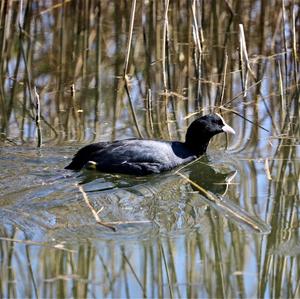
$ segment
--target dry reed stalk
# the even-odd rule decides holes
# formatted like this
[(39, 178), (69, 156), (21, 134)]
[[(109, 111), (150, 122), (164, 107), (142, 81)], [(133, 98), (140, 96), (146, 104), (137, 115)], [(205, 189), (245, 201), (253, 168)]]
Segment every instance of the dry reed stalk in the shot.
[[(27, 265), (32, 283), (34, 292), (34, 296), (37, 298), (39, 297), (38, 294), (37, 283), (35, 279), (35, 277), (33, 273), (32, 264), (30, 255), (29, 250), (30, 250), (28, 246), (25, 246), (26, 258)], [(30, 295), (33, 297), (33, 294)]]
[(172, 271), (171, 274), (171, 280), (173, 287), (175, 287), (177, 293), (177, 297), (175, 298), (182, 298), (182, 297), (179, 286), (178, 276), (176, 272), (176, 269), (174, 257), (174, 252), (172, 244), (170, 238), (167, 238), (168, 248), (169, 257), (169, 261), (170, 267)]
[(199, 107), (195, 107), (199, 109), (202, 98), (202, 93), (201, 88), (202, 90), (201, 80), (201, 76), (202, 58), (202, 54), (203, 50), (202, 49), (203, 37), (202, 30), (200, 31), (201, 33), (201, 38), (200, 40), (199, 31), (199, 27), (196, 15), (196, 1), (194, 0), (192, 4), (192, 9), (193, 27), (192, 25), (193, 31), (193, 39), (197, 50), (194, 50), (194, 56), (195, 70), (196, 74), (197, 86), (196, 91), (197, 89), (196, 98), (196, 102), (195, 104)]
[(41, 116), (40, 118), (41, 113), (41, 109), (40, 100), (39, 94), (37, 93), (36, 86), (34, 87), (35, 105), (36, 113), (35, 117), (35, 121), (37, 129), (37, 147), (41, 147), (42, 143), (42, 135), (40, 123)]
[[(248, 53), (245, 36), (243, 24), (239, 24), (239, 39), (240, 53), (239, 51), (242, 76), (242, 85), (244, 90), (248, 89), (247, 88), (248, 82), (248, 75), (249, 73), (256, 82), (257, 80), (257, 79), (250, 65), (250, 61), (248, 57)], [(247, 93), (246, 94), (244, 97), (246, 97)]]
[(265, 227), (257, 222), (256, 219), (252, 219), (252, 218), (249, 214), (238, 207), (232, 207), (224, 202), (223, 201), (221, 197), (217, 196), (210, 192), (205, 189), (195, 182), (190, 179), (185, 175), (178, 171), (175, 173), (183, 178), (193, 186), (200, 191), (201, 194), (207, 198), (210, 202), (215, 204), (224, 211), (227, 216), (235, 217), (234, 218), (235, 220), (250, 227), (254, 230), (261, 233), (269, 233), (269, 227), (267, 226)]
[(160, 241), (159, 243), (159, 247), (163, 258), (163, 262), (165, 267), (166, 273), (168, 284), (169, 291), (170, 295), (170, 298), (174, 298), (173, 292), (171, 279), (170, 277), (170, 273), (168, 265), (165, 254), (163, 246)]
[[(1, 80), (0, 85), (0, 105), (1, 119), (0, 136), (0, 140), (2, 140), (4, 136), (4, 132), (7, 131), (9, 115), (11, 114), (7, 113), (7, 109), (5, 100), (4, 81), (5, 80)], [(5, 46), (4, 44), (5, 44), (3, 40), (4, 34), (4, 29), (2, 34), (1, 32), (0, 34), (2, 48), (1, 46), (1, 52), (0, 71), (0, 75), (1, 79), (3, 77), (2, 70), (2, 64), (4, 60), (4, 56), (3, 54)], [(4, 1), (1, 4), (0, 24), (0, 28), (5, 26), (1, 23), (3, 13)]]
[(2, 84), (0, 84), (0, 105), (1, 119), (0, 136), (0, 140), (1, 140), (3, 136), (2, 135), (7, 128), (8, 121), (7, 117), (6, 106), (5, 100), (4, 91)]
[[(284, 97), (284, 92), (283, 79), (282, 72), (279, 60), (277, 64), (278, 68), (279, 84), (279, 91), (281, 103), (281, 110), (282, 122), (284, 118), (285, 120), (288, 110), (287, 110), (288, 108), (286, 102), (285, 95)], [(282, 125), (284, 125), (283, 123)]]
[(269, 180), (272, 180), (272, 177), (270, 171), (269, 162), (267, 157), (265, 160), (264, 168), (267, 176), (268, 181)]
[(147, 110), (148, 120), (150, 127), (152, 137), (154, 134), (153, 117), (153, 113), (152, 109), (153, 111), (152, 104), (152, 93), (150, 88), (148, 89), (147, 98)]
[[(236, 95), (231, 99), (227, 101), (227, 102), (223, 104), (221, 108), (224, 107), (229, 107), (232, 102), (236, 100), (245, 93), (244, 92), (243, 90), (242, 92), (241, 92)], [(262, 81), (263, 80), (260, 80), (254, 83), (250, 86), (247, 88), (247, 92), (252, 88), (259, 85)]]
[(222, 87), (219, 103), (220, 106), (223, 106), (224, 95), (225, 91), (226, 79), (227, 68), (228, 62), (228, 56), (226, 52), (225, 54), (225, 60), (223, 72)]
[(101, 73), (102, 68), (101, 64), (102, 60), (102, 53), (101, 48), (102, 42), (101, 37), (102, 39), (102, 22), (101, 5), (101, 1), (99, 1), (96, 6), (95, 10), (96, 28), (96, 59), (95, 70), (96, 74), (95, 79), (95, 90), (96, 88), (95, 97), (95, 102), (94, 111), (95, 115), (94, 120), (94, 125), (93, 140), (97, 139), (99, 137), (101, 130), (100, 125), (99, 106), (101, 105), (100, 101), (102, 97), (102, 71)]
[[(272, 128), (274, 128), (276, 134), (278, 135), (280, 131), (276, 122), (273, 116), (274, 116), (267, 105), (263, 95), (259, 90), (259, 94), (262, 98), (262, 100), (264, 107), (265, 108), (270, 119), (272, 124)], [(226, 102), (223, 106), (219, 107), (220, 109), (224, 109), (226, 110), (229, 106), (230, 108), (230, 104), (244, 94), (244, 91), (242, 91), (231, 99)], [(262, 80), (260, 80), (248, 87), (247, 91), (248, 91), (252, 88), (261, 84)], [(262, 127), (260, 127), (264, 130), (268, 132), (270, 132), (271, 131), (266, 129)], [(238, 114), (240, 117), (240, 114), (235, 111), (237, 116)], [(245, 116), (244, 119), (248, 121)], [(253, 123), (255, 123), (254, 121)]]
[(167, 76), (167, 70), (166, 63), (169, 63), (168, 57), (169, 56), (165, 53), (168, 52), (168, 47), (169, 45), (167, 41), (168, 39), (168, 29), (169, 31), (168, 20), (169, 0), (165, 0), (165, 8), (163, 22), (163, 27), (162, 48), (162, 66), (163, 86), (164, 107), (164, 112), (167, 126), (166, 126), (169, 139), (170, 137), (171, 139), (170, 127), (170, 123), (168, 115), (168, 94), (167, 96), (170, 79), (171, 78)]
[(78, 106), (76, 102), (76, 90), (74, 82), (70, 87), (71, 106), (71, 110), (72, 110), (75, 123), (74, 125), (77, 139), (79, 139), (79, 141), (82, 137), (82, 133), (79, 126), (80, 119), (79, 116), (79, 111)]
[[(156, 260), (157, 266), (155, 266), (159, 269), (157, 269), (156, 278), (158, 282), (158, 296), (160, 298), (164, 298), (164, 287), (165, 285), (163, 271), (161, 251), (159, 250), (157, 251)], [(160, 240), (157, 241), (160, 242)], [(156, 298), (157, 296), (157, 295), (155, 296)]]
[(285, 7), (285, 0), (283, 0), (281, 1), (282, 15), (282, 32), (284, 47), (284, 61), (285, 71), (284, 69), (285, 77), (285, 86), (288, 86), (288, 63), (287, 58), (288, 50), (286, 34), (286, 30)]
[[(128, 220), (126, 221), (112, 221), (106, 222), (107, 224), (116, 225), (133, 224), (148, 224), (153, 222), (149, 220)], [(102, 207), (96, 212), (98, 213), (102, 211), (103, 209), (103, 207)]]
[(165, 93), (168, 89), (167, 73), (166, 68), (166, 48), (167, 40), (168, 22), (168, 14), (169, 4), (169, 0), (166, 0), (165, 5), (165, 9), (163, 23), (163, 29), (162, 48), (162, 69), (163, 83), (163, 87)]
[(240, 117), (246, 121), (256, 126), (257, 126), (267, 132), (271, 132), (269, 130), (260, 125), (257, 121), (253, 121), (244, 116), (240, 113), (237, 111), (236, 110), (223, 107), (219, 107), (217, 108), (221, 108), (221, 109), (232, 113)]
[(248, 68), (244, 66), (246, 66), (249, 60), (248, 61), (248, 56), (247, 51), (245, 38), (243, 26), (242, 24), (239, 24), (239, 41), (240, 49), (239, 54), (240, 58), (241, 78), (241, 82), (243, 93), (243, 97), (246, 98), (247, 94), (248, 72)]
[(129, 89), (129, 77), (127, 73), (128, 71), (128, 67), (130, 55), (131, 46), (132, 42), (133, 29), (135, 16), (136, 6), (136, 0), (133, 0), (132, 2), (130, 18), (130, 22), (129, 35), (127, 45), (127, 49), (125, 61), (124, 65), (124, 69), (123, 78), (125, 90), (127, 94), (129, 102), (131, 112), (136, 129), (140, 138), (144, 138), (139, 127), (138, 121), (136, 115)]
[(83, 186), (78, 186), (79, 191), (80, 191), (87, 206), (91, 211), (97, 223), (101, 225), (110, 229), (115, 232), (116, 230), (117, 229), (113, 226), (105, 222), (101, 221), (101, 220), (98, 214), (102, 211), (102, 208), (97, 211), (95, 211), (95, 210), (91, 204), (88, 197), (86, 193), (82, 187)]
[[(57, 82), (57, 87), (58, 92), (55, 98), (56, 106), (56, 119), (58, 126), (59, 136), (60, 141), (65, 133), (66, 128), (64, 128), (64, 120), (63, 115), (64, 105), (64, 83), (66, 78), (67, 70), (67, 57), (66, 53), (67, 43), (66, 41), (68, 36), (67, 37), (66, 22), (66, 15), (65, 17), (66, 11), (65, 2), (63, 2), (62, 9), (58, 11), (58, 15), (57, 20), (58, 27), (57, 29), (59, 33), (57, 36), (57, 40), (55, 40), (58, 46), (58, 52), (57, 54), (60, 67), (59, 70)], [(76, 69), (75, 72), (76, 74)]]
[(125, 250), (123, 245), (121, 248), (122, 254), (122, 256), (128, 265), (132, 273), (141, 289), (143, 293), (144, 298), (146, 298), (147, 297), (145, 291), (145, 289), (140, 280), (134, 268), (130, 262), (130, 261), (127, 257), (125, 253)]
[(294, 78), (297, 89), (299, 89), (298, 82), (298, 76), (297, 67), (299, 62), (299, 58), (297, 52), (297, 43), (296, 26), (296, 18), (295, 13), (296, 15), (295, 9), (293, 6), (292, 11), (292, 44), (293, 52), (294, 60), (293, 58), (294, 68)]
[[(196, 15), (196, 0), (193, 0), (192, 7), (191, 5), (192, 9), (193, 25), (193, 29), (195, 44), (198, 50), (200, 56), (202, 53), (202, 48), (200, 40), (199, 32), (199, 28)], [(203, 36), (202, 39), (203, 41)]]
[[(19, 40), (21, 52), (23, 59), (24, 62), (27, 80), (26, 80), (28, 91), (30, 102), (33, 107), (35, 107), (35, 112), (36, 116), (35, 118), (35, 122), (37, 129), (37, 133), (38, 137), (37, 144), (38, 147), (41, 147), (42, 143), (42, 137), (40, 125), (41, 114), (40, 99), (35, 87), (34, 86), (34, 91), (33, 93), (32, 86), (32, 82), (31, 75), (28, 64), (23, 43), (24, 30), (23, 28), (24, 24), (23, 15), (23, 0), (20, 1), (19, 16), (18, 24), (19, 30)], [(33, 100), (35, 97), (35, 101)], [(26, 103), (25, 101), (25, 105), (26, 107)], [(30, 37), (29, 40), (30, 42)]]

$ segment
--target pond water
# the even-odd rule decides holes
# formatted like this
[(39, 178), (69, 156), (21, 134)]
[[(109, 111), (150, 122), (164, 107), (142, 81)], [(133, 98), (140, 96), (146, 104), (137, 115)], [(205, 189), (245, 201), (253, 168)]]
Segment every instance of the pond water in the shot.
[[(299, 165), (299, 159), (275, 159), (275, 165), (285, 164), (272, 180), (268, 180), (263, 159), (248, 159), (228, 153), (213, 152), (179, 172), (186, 177), (173, 173), (136, 178), (96, 173), (92, 171), (74, 173), (63, 169), (75, 149), (69, 146), (45, 147), (39, 150), (29, 147), (6, 147), (1, 149), (1, 221), (1, 281), (3, 296), (82, 297), (228, 297), (254, 297), (260, 294), (269, 297), (276, 285), (281, 284), (281, 293), (290, 296), (291, 289), (282, 282), (288, 279), (297, 292), (297, 263), (300, 250), (298, 235), (298, 181), (293, 173), (295, 165)], [(114, 226), (117, 232), (97, 224), (90, 209), (84, 200), (80, 186), (96, 211), (101, 210), (100, 219)], [(188, 182), (187, 177), (210, 193), (205, 195)], [(285, 267), (279, 272), (281, 266)]]
[[(0, 89), (0, 297), (59, 298), (138, 298), (142, 297), (193, 298), (300, 298), (300, 218), (299, 73), (299, 45), (294, 36), (300, 30), (299, 5), (292, 1), (269, 1), (268, 5), (255, 1), (207, 2), (203, 1), (172, 2), (164, 1), (137, 1), (135, 9), (129, 1), (24, 1), (0, 3), (1, 38)], [(166, 173), (141, 177), (102, 173), (89, 170), (75, 172), (64, 169), (78, 148), (95, 140), (113, 140), (141, 135), (145, 138), (183, 139), (186, 128), (196, 115), (216, 110), (221, 112), (237, 133), (234, 137), (218, 136), (212, 140), (207, 154), (193, 163)], [(36, 102), (30, 91), (35, 85), (40, 96), (42, 147), (37, 148)], [(132, 37), (127, 70), (126, 62), (131, 18), (134, 18)], [(15, 25), (19, 19), (23, 35)], [(164, 22), (167, 10), (168, 23)]]

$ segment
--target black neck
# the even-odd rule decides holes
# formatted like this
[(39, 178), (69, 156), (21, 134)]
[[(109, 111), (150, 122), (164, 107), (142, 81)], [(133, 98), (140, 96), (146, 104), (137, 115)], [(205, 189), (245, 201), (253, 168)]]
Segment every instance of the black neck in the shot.
[(188, 128), (186, 133), (185, 144), (194, 154), (198, 156), (203, 155), (206, 151), (210, 140), (215, 134), (219, 133), (218, 131), (214, 130), (209, 130), (210, 127), (208, 126), (204, 120), (200, 118), (191, 123), (191, 124)]
[(200, 143), (192, 142), (186, 139), (185, 144), (195, 155), (200, 156), (204, 154), (206, 152), (208, 144), (209, 144), (209, 140), (208, 140), (204, 142), (203, 141)]

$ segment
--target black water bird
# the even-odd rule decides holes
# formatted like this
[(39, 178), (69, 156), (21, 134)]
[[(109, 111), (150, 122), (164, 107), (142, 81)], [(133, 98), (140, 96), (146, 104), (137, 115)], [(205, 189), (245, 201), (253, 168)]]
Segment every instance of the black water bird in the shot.
[(235, 134), (235, 131), (226, 123), (221, 115), (217, 114), (209, 114), (196, 119), (190, 125), (187, 130), (186, 135), (185, 142), (174, 141), (148, 140), (133, 138), (131, 139), (119, 140), (112, 142), (101, 142), (88, 145), (82, 148), (78, 151), (69, 165), (64, 168), (78, 171), (84, 167), (110, 173), (122, 173), (136, 175), (145, 175), (170, 170), (178, 166), (192, 161), (205, 153), (210, 140), (215, 135), (223, 132)]

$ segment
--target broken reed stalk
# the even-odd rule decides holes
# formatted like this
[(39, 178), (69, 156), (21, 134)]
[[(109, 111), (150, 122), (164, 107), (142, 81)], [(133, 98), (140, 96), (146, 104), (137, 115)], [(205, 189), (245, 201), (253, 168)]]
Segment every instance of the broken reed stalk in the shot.
[(98, 214), (103, 210), (101, 208), (98, 212), (96, 211), (95, 210), (91, 204), (88, 197), (86, 193), (83, 189), (82, 186), (78, 186), (79, 191), (81, 192), (85, 202), (88, 207), (91, 211), (97, 223), (101, 225), (110, 229), (115, 232), (116, 230), (117, 229), (113, 226), (104, 222), (102, 222)]
[[(75, 92), (76, 93), (75, 86), (74, 82), (70, 87), (70, 94), (72, 102), (74, 112), (74, 116), (76, 115), (77, 111), (76, 102), (75, 104), (76, 96)], [(75, 125), (76, 127), (76, 123), (75, 121)]]
[(131, 45), (132, 41), (133, 28), (135, 15), (136, 7), (136, 0), (133, 0), (132, 3), (130, 19), (130, 23), (129, 36), (127, 46), (127, 51), (124, 66), (124, 72), (123, 77), (125, 89), (128, 97), (130, 108), (135, 126), (137, 130), (138, 134), (140, 138), (143, 138), (138, 122), (134, 108), (132, 100), (129, 89), (129, 80), (127, 72), (128, 72), (128, 66), (129, 62)]
[(79, 116), (79, 111), (78, 106), (76, 102), (76, 90), (74, 82), (70, 87), (71, 105), (70, 109), (73, 111), (73, 114), (75, 122), (75, 130), (77, 139), (81, 140), (82, 138), (82, 130), (80, 130), (80, 126), (79, 125), (80, 121)]
[(41, 109), (39, 93), (38, 95), (36, 87), (35, 85), (34, 89), (35, 105), (36, 113), (35, 120), (37, 131), (37, 147), (41, 147), (42, 143), (42, 135), (40, 123), (41, 116), (40, 118), (41, 113)]
[(175, 173), (183, 178), (193, 186), (201, 192), (204, 196), (210, 200), (210, 201), (215, 203), (217, 201), (216, 197), (212, 195), (212, 194), (202, 187), (193, 181), (191, 180), (186, 176), (178, 171), (175, 172)]
[(264, 167), (266, 175), (268, 180), (272, 180), (272, 178), (270, 170), (268, 158), (265, 159)]
[(244, 211), (239, 207), (230, 206), (218, 196), (214, 195), (216, 194), (211, 193), (201, 186), (195, 182), (190, 179), (186, 176), (178, 171), (175, 173), (180, 176), (193, 186), (205, 197), (212, 203), (215, 204), (224, 211), (226, 212), (227, 217), (232, 217), (240, 223), (247, 225), (256, 231), (262, 233), (267, 233), (268, 231), (268, 227), (263, 228), (265, 227), (263, 225), (259, 223), (251, 216), (246, 212)]

